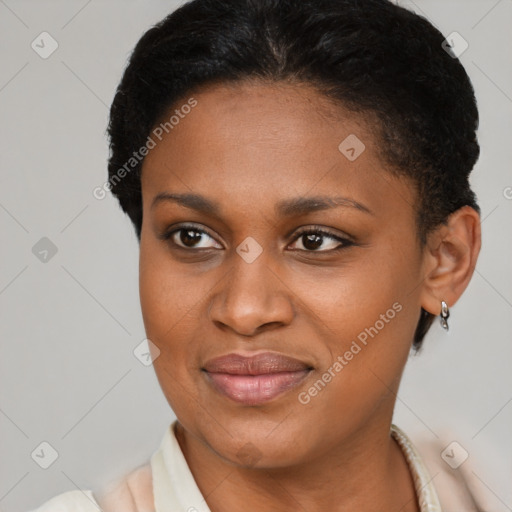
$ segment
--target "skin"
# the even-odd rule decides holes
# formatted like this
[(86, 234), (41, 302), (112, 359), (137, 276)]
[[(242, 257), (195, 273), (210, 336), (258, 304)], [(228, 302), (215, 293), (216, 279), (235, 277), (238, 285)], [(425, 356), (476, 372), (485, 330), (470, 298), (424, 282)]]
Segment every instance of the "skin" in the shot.
[[(426, 247), (419, 244), (415, 219), (416, 192), (410, 180), (393, 176), (379, 155), (378, 142), (363, 117), (343, 110), (306, 85), (246, 83), (208, 87), (193, 95), (198, 104), (145, 158), (142, 175), (143, 221), (140, 248), (140, 299), (147, 336), (161, 350), (153, 365), (163, 391), (179, 422), (176, 434), (190, 468), (212, 512), (248, 510), (289, 511), (399, 510), (406, 512), (419, 510), (406, 462), (389, 432), (396, 395), (422, 306), (431, 313), (439, 315), (441, 299), (452, 307), (466, 287), (473, 272), (480, 245), (479, 216), (467, 206), (452, 215), (447, 224), (430, 235)], [(271, 350), (306, 362), (314, 369), (299, 386), (258, 407), (237, 403), (213, 390), (200, 368), (209, 359), (234, 352), (248, 355)], [(308, 390), (350, 347), (359, 334), (374, 324), (397, 302), (402, 308), (306, 405), (297, 400), (299, 392)], [(341, 195), (365, 206), (371, 213), (346, 205), (282, 217), (274, 208), (283, 199)], [(197, 194), (220, 204), (218, 216), (169, 201), (152, 202), (159, 193)], [(334, 252), (343, 243), (330, 236), (321, 237), (319, 247), (312, 247), (305, 236), (297, 236), (299, 228), (316, 226), (354, 242)], [(349, 161), (337, 148), (349, 134), (356, 134), (366, 148), (355, 161)], [(249, 264), (235, 250), (248, 237), (255, 239), (264, 251)], [(183, 230), (164, 240), (162, 234), (181, 228), (185, 222), (209, 233), (183, 242)], [(242, 448), (251, 455), (242, 460), (239, 454)]]

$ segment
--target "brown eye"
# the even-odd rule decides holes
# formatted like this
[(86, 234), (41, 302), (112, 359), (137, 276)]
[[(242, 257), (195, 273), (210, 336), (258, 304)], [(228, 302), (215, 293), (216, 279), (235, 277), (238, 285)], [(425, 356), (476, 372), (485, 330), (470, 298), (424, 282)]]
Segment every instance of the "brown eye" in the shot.
[(178, 239), (184, 246), (189, 247), (193, 247), (200, 242), (204, 234), (199, 232), (196, 230), (186, 229), (182, 229), (174, 234), (179, 234)]
[(302, 243), (306, 250), (315, 250), (322, 246), (324, 236), (322, 235), (311, 233), (313, 234), (305, 234), (301, 235)]
[(166, 233), (161, 237), (165, 240), (170, 240), (175, 246), (186, 249), (211, 249), (209, 248), (223, 249), (222, 248), (211, 235), (204, 230), (191, 226), (183, 226)]
[(353, 244), (350, 240), (341, 237), (324, 230), (309, 228), (298, 233), (295, 239), (295, 243), (301, 242), (298, 247), (293, 247), (296, 249), (311, 252), (322, 252), (335, 251), (346, 247)]

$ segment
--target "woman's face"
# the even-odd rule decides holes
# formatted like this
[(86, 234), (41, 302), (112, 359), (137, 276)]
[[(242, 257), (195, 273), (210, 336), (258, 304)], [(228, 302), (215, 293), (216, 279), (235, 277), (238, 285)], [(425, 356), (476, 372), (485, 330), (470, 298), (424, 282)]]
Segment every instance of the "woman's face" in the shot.
[(147, 337), (161, 350), (153, 365), (165, 395), (186, 433), (234, 464), (268, 467), (289, 466), (328, 453), (341, 444), (390, 421), (396, 392), (420, 313), (424, 258), (416, 236), (415, 212), (416, 198), (410, 182), (389, 175), (377, 153), (376, 140), (360, 117), (336, 107), (310, 87), (252, 84), (211, 87), (173, 107), (174, 120), (151, 136), (157, 144), (145, 158), (142, 178), (143, 220), (140, 250), (140, 297)]

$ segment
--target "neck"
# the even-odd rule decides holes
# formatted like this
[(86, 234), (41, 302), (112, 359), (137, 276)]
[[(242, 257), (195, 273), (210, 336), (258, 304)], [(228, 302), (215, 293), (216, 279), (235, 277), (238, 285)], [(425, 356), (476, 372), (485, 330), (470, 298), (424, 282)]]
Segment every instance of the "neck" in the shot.
[(212, 512), (225, 512), (235, 510), (248, 510), (287, 511), (305, 510), (312, 512), (330, 510), (338, 512), (357, 510), (363, 512), (376, 510), (376, 505), (383, 510), (399, 510), (403, 512), (419, 512), (412, 477), (400, 448), (390, 435), (388, 421), (387, 426), (381, 424), (360, 429), (335, 449), (308, 460), (302, 464), (283, 468), (240, 468), (225, 461), (177, 424), (176, 435), (191, 471)]

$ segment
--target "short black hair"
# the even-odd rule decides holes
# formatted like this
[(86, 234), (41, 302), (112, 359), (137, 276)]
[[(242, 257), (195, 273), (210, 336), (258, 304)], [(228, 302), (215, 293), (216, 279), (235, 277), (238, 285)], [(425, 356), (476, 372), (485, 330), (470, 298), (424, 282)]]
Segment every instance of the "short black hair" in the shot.
[[(191, 93), (207, 85), (256, 79), (269, 81), (310, 84), (343, 107), (375, 117), (382, 156), (396, 173), (412, 178), (418, 195), (417, 214), (418, 238), (423, 245), (430, 230), (446, 221), (449, 215), (466, 204), (481, 213), (467, 179), (480, 154), (477, 140), (478, 112), (473, 87), (461, 63), (443, 44), (445, 37), (428, 20), (387, 0), (193, 0), (182, 6), (146, 32), (136, 45), (117, 90), (111, 107), (108, 133), (110, 138), (109, 187), (132, 222), (140, 242), (142, 219), (141, 172), (143, 157), (134, 158), (134, 152), (146, 145), (150, 133), (171, 107)], [(435, 316), (422, 309), (412, 345), (418, 350)]]

